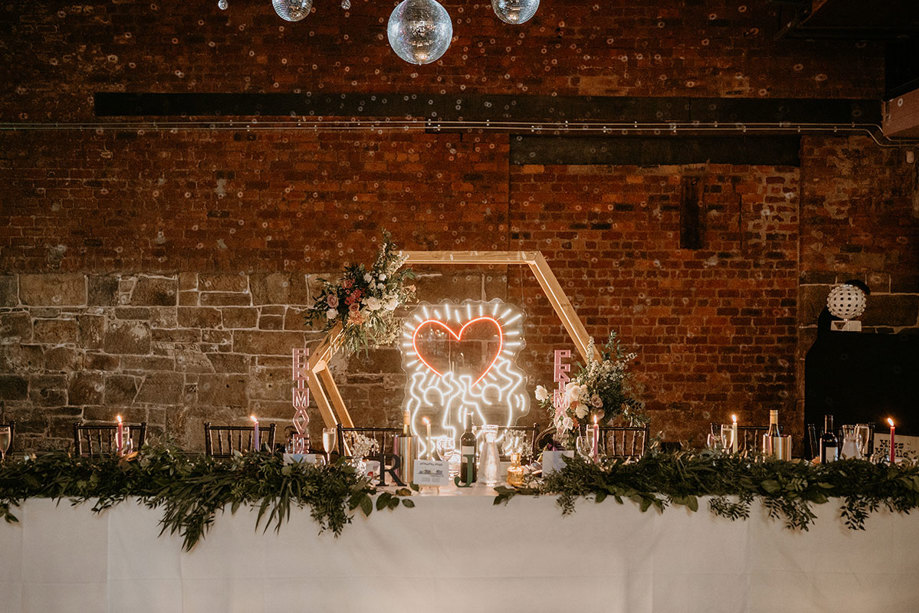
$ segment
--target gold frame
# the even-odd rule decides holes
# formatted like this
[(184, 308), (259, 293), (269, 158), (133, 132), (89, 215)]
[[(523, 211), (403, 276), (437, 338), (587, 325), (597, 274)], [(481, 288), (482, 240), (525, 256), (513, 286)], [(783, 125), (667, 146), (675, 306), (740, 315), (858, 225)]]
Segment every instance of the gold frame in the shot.
[[(401, 254), (407, 257), (406, 264), (433, 265), (527, 265), (533, 273), (581, 356), (586, 361), (590, 337), (568, 298), (541, 252), (537, 251), (405, 251)], [(307, 371), (307, 383), (319, 409), (326, 427), (334, 427), (340, 423), (344, 427), (354, 427), (351, 417), (332, 376), (328, 363), (339, 347), (342, 329), (340, 323), (330, 330), (310, 356)], [(599, 358), (599, 351), (595, 349), (595, 357)]]

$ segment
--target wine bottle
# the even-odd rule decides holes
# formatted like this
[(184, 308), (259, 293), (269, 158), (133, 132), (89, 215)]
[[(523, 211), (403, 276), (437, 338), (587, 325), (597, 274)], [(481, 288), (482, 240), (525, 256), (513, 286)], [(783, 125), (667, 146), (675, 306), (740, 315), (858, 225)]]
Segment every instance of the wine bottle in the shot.
[(781, 436), (781, 435), (778, 423), (778, 410), (770, 410), (770, 419), (768, 431), (763, 435), (762, 444), (762, 450), (764, 455), (771, 457), (775, 455), (776, 447), (774, 439)]
[[(464, 431), (461, 437), (461, 463), (460, 480), (472, 482), (476, 480), (476, 459), (477, 452), (476, 439), (469, 426), (469, 413), (464, 411), (464, 417), (463, 421)], [(467, 475), (471, 475), (471, 478)]]
[(824, 463), (836, 461), (838, 452), (838, 443), (837, 438), (833, 431), (833, 415), (825, 415), (825, 421), (824, 432), (821, 437), (820, 442), (820, 462)]

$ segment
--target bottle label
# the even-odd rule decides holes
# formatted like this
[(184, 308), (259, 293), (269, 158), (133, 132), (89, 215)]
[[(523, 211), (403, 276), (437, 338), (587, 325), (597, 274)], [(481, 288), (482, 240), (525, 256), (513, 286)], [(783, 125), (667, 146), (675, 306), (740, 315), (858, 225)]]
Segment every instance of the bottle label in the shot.
[(837, 446), (825, 446), (824, 449), (825, 462), (829, 463), (837, 460)]
[(474, 455), (475, 453), (475, 447), (473, 446), (462, 446), (461, 449), (461, 455), (465, 456), (466, 455)]

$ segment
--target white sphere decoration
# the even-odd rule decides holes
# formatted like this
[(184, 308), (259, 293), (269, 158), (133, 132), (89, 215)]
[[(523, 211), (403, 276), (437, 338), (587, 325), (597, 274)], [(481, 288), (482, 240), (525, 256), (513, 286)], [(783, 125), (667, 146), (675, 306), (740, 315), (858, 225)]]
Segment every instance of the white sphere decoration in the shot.
[(846, 320), (850, 320), (860, 316), (865, 311), (867, 299), (865, 292), (861, 289), (853, 285), (847, 284), (842, 284), (833, 288), (830, 292), (827, 298), (827, 305), (829, 312), (834, 316)]
[(305, 18), (309, 15), (312, 5), (313, 0), (272, 0), (272, 5), (278, 16), (285, 20), (293, 22), (299, 21)]
[(388, 21), (387, 32), (389, 43), (396, 54), (406, 62), (421, 65), (436, 61), (446, 52), (452, 40), (453, 30), (451, 18), (444, 7), (435, 0), (403, 0), (393, 11)]
[(218, 8), (221, 10), (227, 10), (228, 6), (228, 1), (226, 0), (218, 0)]
[(491, 0), (493, 9), (498, 18), (507, 23), (514, 25), (524, 23), (533, 17), (539, 6), (540, 0)]

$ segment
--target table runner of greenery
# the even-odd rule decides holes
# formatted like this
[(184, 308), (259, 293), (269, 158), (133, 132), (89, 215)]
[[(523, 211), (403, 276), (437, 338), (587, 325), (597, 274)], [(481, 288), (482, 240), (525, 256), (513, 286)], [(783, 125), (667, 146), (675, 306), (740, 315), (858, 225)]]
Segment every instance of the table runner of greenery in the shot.
[[(321, 532), (329, 529), (338, 536), (357, 510), (369, 516), (372, 511), (414, 506), (409, 488), (380, 492), (345, 463), (332, 465), (284, 464), (280, 456), (264, 453), (239, 455), (229, 460), (187, 455), (173, 447), (149, 447), (126, 458), (73, 458), (59, 453), (6, 461), (0, 468), (0, 515), (8, 522), (18, 522), (14, 510), (27, 498), (69, 499), (74, 505), (92, 500), (92, 511), (100, 512), (132, 497), (150, 508), (162, 508), (161, 533), (179, 534), (187, 551), (203, 538), (220, 510), (235, 512), (243, 503), (258, 508), (256, 527), (280, 529), (293, 508), (308, 507)], [(883, 507), (904, 514), (919, 506), (919, 466), (911, 462), (892, 466), (849, 459), (817, 467), (805, 462), (760, 461), (736, 456), (689, 453), (652, 453), (635, 462), (606, 461), (600, 467), (574, 457), (563, 470), (523, 488), (497, 487), (496, 505), (519, 495), (555, 495), (564, 515), (573, 512), (577, 498), (632, 500), (644, 511), (680, 504), (696, 512), (700, 496), (710, 496), (710, 511), (733, 520), (749, 518), (751, 501), (759, 497), (773, 518), (782, 518), (788, 528), (806, 530), (816, 517), (812, 507), (838, 497), (841, 501), (840, 515), (851, 529), (864, 529), (867, 515)]]

